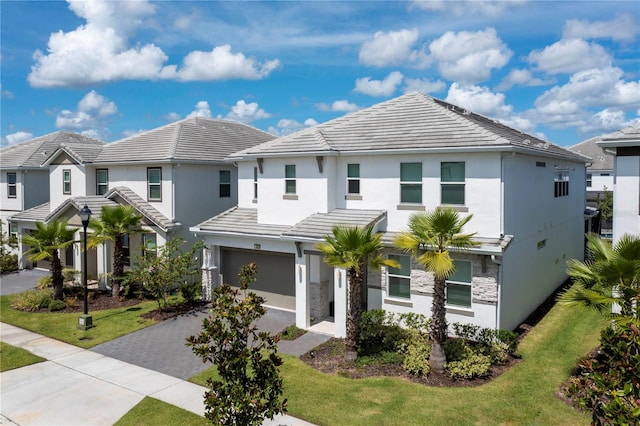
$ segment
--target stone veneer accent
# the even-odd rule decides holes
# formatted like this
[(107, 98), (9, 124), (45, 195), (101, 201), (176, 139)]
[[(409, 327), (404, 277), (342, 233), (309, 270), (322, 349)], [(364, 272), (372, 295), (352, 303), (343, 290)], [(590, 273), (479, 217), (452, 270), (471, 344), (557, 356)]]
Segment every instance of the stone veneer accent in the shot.
[(316, 320), (321, 320), (329, 316), (330, 312), (329, 303), (329, 281), (324, 281), (320, 282), (310, 282), (310, 295), (311, 299), (310, 308), (310, 316)]

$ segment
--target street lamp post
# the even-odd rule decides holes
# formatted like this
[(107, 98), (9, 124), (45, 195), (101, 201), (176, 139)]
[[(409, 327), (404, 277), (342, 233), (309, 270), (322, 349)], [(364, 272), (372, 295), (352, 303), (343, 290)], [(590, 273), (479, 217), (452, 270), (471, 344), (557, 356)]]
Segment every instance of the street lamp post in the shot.
[(83, 228), (84, 249), (83, 258), (83, 273), (84, 295), (84, 313), (79, 318), (77, 328), (79, 329), (86, 330), (93, 327), (92, 318), (88, 313), (88, 294), (87, 255), (87, 229), (91, 216), (91, 211), (86, 204), (80, 211), (79, 214)]

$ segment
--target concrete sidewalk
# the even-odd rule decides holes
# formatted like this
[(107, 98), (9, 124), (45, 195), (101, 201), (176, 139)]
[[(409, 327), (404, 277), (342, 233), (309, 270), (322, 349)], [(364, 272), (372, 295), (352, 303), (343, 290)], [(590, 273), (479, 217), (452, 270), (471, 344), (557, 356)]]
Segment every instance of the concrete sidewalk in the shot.
[[(0, 323), (0, 339), (4, 342), (22, 348), (47, 359), (47, 361), (2, 373), (0, 398), (1, 424), (34, 425), (112, 425), (135, 406), (147, 395), (200, 415), (204, 414), (203, 395), (206, 388), (171, 376), (138, 366), (27, 331), (4, 323)], [(290, 416), (278, 416), (272, 421), (266, 421), (263, 425), (312, 425)]]

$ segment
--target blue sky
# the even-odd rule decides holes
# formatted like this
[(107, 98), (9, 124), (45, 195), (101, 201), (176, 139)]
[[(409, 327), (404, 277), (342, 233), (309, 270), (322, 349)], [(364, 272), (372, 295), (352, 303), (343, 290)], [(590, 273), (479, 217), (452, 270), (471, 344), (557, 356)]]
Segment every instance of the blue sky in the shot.
[(193, 115), (235, 119), (276, 134), (286, 134), (412, 91), (421, 91), (561, 145), (572, 145), (599, 134), (610, 133), (640, 120), (640, 8), (637, 1), (529, 1), (327, 2), (105, 1), (0, 1), (1, 29), (1, 144), (11, 144), (59, 130), (77, 131), (110, 142)]

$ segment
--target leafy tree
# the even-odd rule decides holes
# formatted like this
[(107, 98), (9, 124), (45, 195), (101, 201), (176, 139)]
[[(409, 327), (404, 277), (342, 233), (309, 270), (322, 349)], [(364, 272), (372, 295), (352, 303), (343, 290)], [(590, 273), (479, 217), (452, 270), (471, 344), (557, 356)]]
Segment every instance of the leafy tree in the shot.
[(445, 304), (446, 298), (446, 280), (455, 270), (455, 265), (450, 255), (449, 249), (463, 250), (478, 245), (471, 239), (476, 233), (468, 234), (462, 233), (462, 228), (471, 220), (472, 214), (462, 219), (455, 210), (448, 208), (439, 208), (434, 211), (414, 214), (409, 219), (409, 229), (398, 234), (394, 239), (394, 245), (403, 250), (410, 253), (430, 272), (434, 274), (434, 284), (430, 333), (432, 347), (429, 357), (429, 361), (432, 371), (443, 374), (446, 357), (442, 346), (446, 340), (448, 334), (447, 329)]
[(209, 317), (203, 320), (203, 329), (199, 335), (187, 337), (187, 345), (192, 347), (193, 352), (207, 362), (211, 362), (216, 366), (221, 380), (208, 379), (209, 390), (205, 394), (206, 417), (217, 425), (260, 425), (265, 418), (273, 419), (276, 414), (286, 413), (286, 400), (280, 400), (283, 390), (283, 381), (279, 371), (282, 360), (277, 351), (278, 335), (273, 336), (266, 332), (258, 332), (256, 322), (267, 311), (262, 305), (265, 299), (252, 292), (247, 293), (248, 285), (255, 280), (257, 268), (254, 262), (242, 268), (240, 274), (240, 289), (234, 289), (226, 283), (214, 290), (212, 306)]
[(123, 248), (123, 239), (124, 235), (130, 235), (141, 231), (140, 225), (141, 225), (142, 216), (136, 214), (133, 206), (102, 206), (100, 219), (94, 218), (91, 219), (89, 225), (93, 232), (88, 243), (89, 247), (94, 247), (107, 241), (114, 243), (113, 269), (112, 272), (112, 297), (118, 297), (121, 283), (124, 277), (125, 254)]
[(601, 211), (601, 215), (604, 220), (610, 220), (613, 216), (613, 193), (607, 189), (605, 185), (604, 190), (603, 198), (598, 200), (598, 206)]
[(362, 293), (366, 283), (366, 265), (377, 269), (384, 265), (394, 267), (399, 267), (396, 261), (383, 258), (382, 249), (381, 234), (373, 234), (373, 226), (361, 227), (335, 226), (332, 231), (332, 235), (325, 236), (325, 241), (316, 246), (324, 255), (324, 260), (328, 265), (347, 269), (349, 286), (349, 302), (348, 306), (346, 346), (348, 357), (355, 357), (360, 341), (360, 323), (363, 311), (363, 302)]
[[(567, 272), (575, 284), (558, 298), (561, 304), (576, 305), (592, 308), (606, 316), (620, 323), (629, 323), (634, 322), (640, 326), (639, 310), (640, 306), (640, 237), (625, 234), (613, 245), (594, 234), (587, 234), (587, 242), (588, 256), (585, 262), (573, 258), (567, 262)], [(618, 306), (620, 312), (612, 312), (613, 306)]]
[(157, 256), (141, 256), (137, 258), (136, 265), (128, 273), (123, 282), (130, 283), (136, 282), (141, 284), (145, 290), (149, 291), (156, 299), (159, 309), (164, 310), (168, 307), (170, 292), (180, 286), (180, 284), (198, 274), (198, 267), (194, 260), (194, 255), (201, 250), (203, 246), (201, 242), (196, 243), (187, 251), (182, 251), (181, 247), (185, 241), (181, 239), (172, 239), (159, 248)]
[(18, 255), (12, 252), (17, 248), (17, 240), (15, 237), (3, 232), (2, 228), (3, 222), (0, 220), (0, 273), (4, 274), (18, 269)]
[(67, 228), (67, 220), (56, 220), (47, 224), (40, 222), (36, 222), (36, 230), (30, 235), (23, 236), (23, 243), (29, 245), (30, 249), (25, 254), (30, 261), (50, 260), (51, 264), (51, 274), (54, 300), (61, 300), (63, 297), (63, 280), (62, 266), (58, 250), (62, 250), (74, 243), (74, 235), (78, 228)]

